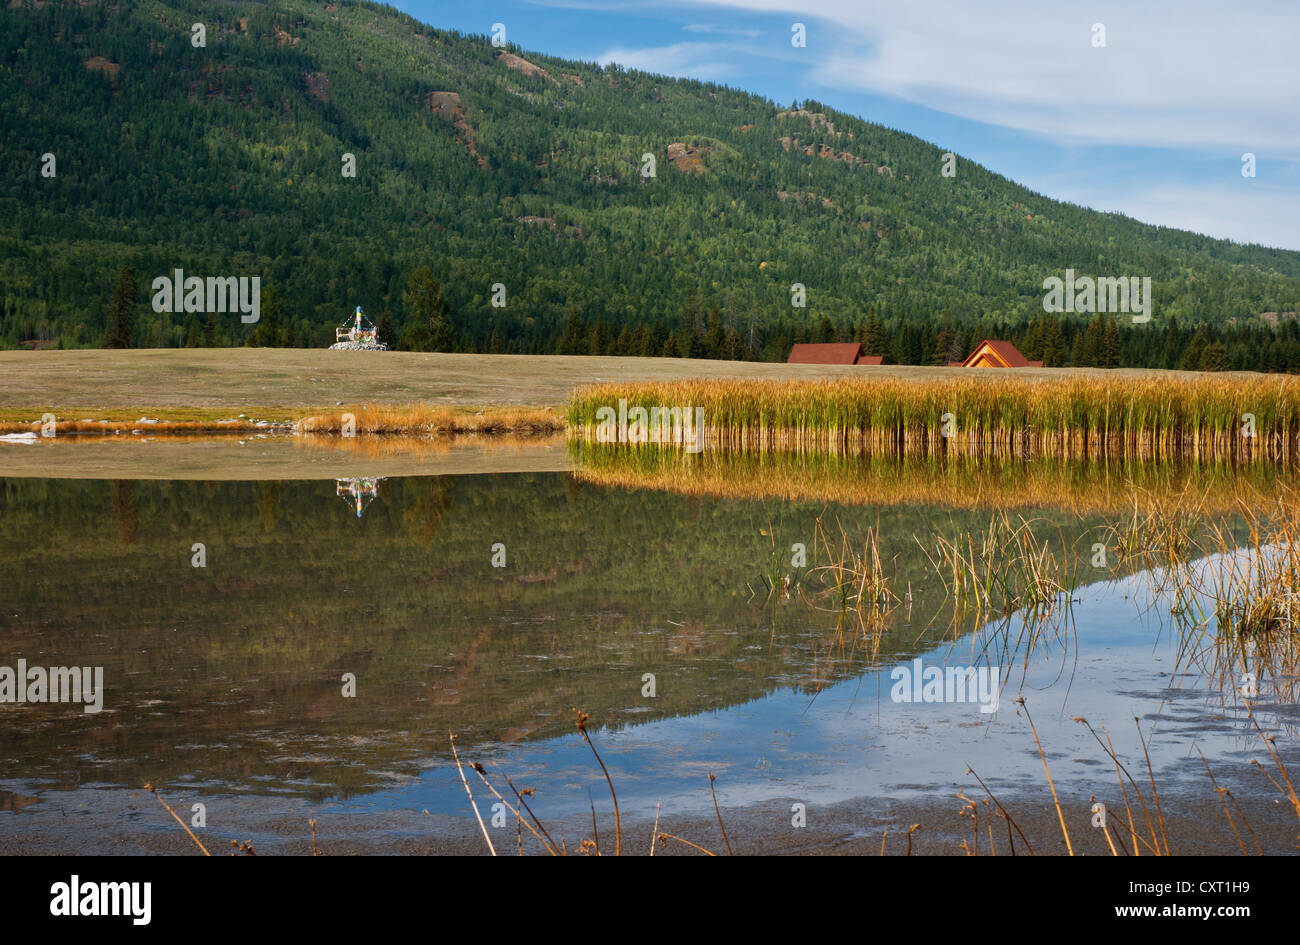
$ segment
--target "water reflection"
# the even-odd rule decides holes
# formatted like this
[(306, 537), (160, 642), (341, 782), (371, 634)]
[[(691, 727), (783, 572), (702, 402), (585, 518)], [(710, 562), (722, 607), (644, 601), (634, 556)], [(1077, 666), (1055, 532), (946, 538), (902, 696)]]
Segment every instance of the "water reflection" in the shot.
[(356, 518), (361, 518), (365, 509), (378, 495), (379, 483), (384, 481), (384, 477), (373, 478), (369, 477), (358, 477), (356, 478), (345, 478), (336, 480), (336, 495), (344, 498), (355, 508)]
[[(1139, 714), (1171, 733), (1153, 749), (1157, 766), (1176, 766), (1194, 743), (1211, 758), (1233, 756), (1251, 737), (1237, 697), (1211, 664), (1184, 660), (1184, 639), (1139, 578), (1121, 573), (1096, 573), (1070, 586), (1080, 600), (1050, 633), (1033, 632), (1017, 613), (954, 628), (952, 603), (917, 535), (976, 533), (990, 522), (987, 508), (935, 501), (829, 503), (822, 497), (745, 498), (597, 482), (580, 474), (351, 479), (283, 483), (0, 479), (0, 664), (40, 654), (42, 664), (105, 666), (105, 711), (94, 718), (56, 706), (0, 706), (5, 734), (0, 754), (8, 778), (37, 785), (21, 795), (91, 782), (124, 786), (182, 781), (199, 790), (354, 799), (355, 804), (461, 812), (463, 789), (447, 778), (446, 735), (456, 730), (462, 752), (512, 766), (559, 798), (591, 774), (589, 756), (573, 737), (571, 707), (588, 710), (630, 803), (674, 796), (685, 809), (700, 800), (699, 770), (729, 771), (721, 793), (730, 804), (782, 796), (827, 800), (935, 789), (971, 765), (985, 777), (1029, 780), (1041, 775), (1010, 702), (1019, 693), (1050, 704), (1056, 720), (1035, 716), (1054, 750), (1096, 757), (1086, 732), (1076, 739), (1071, 714), (1119, 727)], [(818, 530), (835, 521), (876, 534), (892, 594), (887, 620), (861, 626), (821, 597), (811, 607), (784, 581), (794, 545), (805, 544), (815, 568)], [(892, 671), (919, 658), (929, 667), (999, 667), (1000, 706), (891, 701)], [(1031, 518), (1077, 542), (1102, 520), (1045, 503)], [(1257, 712), (1271, 712), (1293, 691), (1263, 672)], [(205, 543), (208, 567), (192, 567), (190, 547)], [(496, 543), (508, 548), (507, 568), (491, 566)], [(356, 698), (344, 697), (340, 679), (356, 676)], [(657, 679), (654, 697), (642, 694), (647, 672)], [(776, 594), (757, 593), (768, 573)]]

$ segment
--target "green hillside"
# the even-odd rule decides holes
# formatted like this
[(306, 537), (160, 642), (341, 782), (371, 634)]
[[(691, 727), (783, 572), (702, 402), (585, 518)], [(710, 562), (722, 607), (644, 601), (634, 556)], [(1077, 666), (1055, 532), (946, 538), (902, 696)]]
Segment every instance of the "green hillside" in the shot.
[[(1072, 267), (1082, 275), (1151, 276), (1156, 317), (1150, 326), (1126, 331), (1126, 355), (1169, 324), (1226, 326), (1227, 319), (1295, 309), (1300, 296), (1300, 253), (1239, 245), (1051, 201), (961, 158), (955, 179), (940, 176), (944, 148), (808, 101), (796, 110), (721, 86), (569, 61), (435, 29), (385, 6), (354, 2), (163, 3), (150, 0), (76, 4), (23, 0), (0, 11), (0, 138), (9, 171), (0, 181), (0, 346), (43, 338), (66, 347), (100, 345), (108, 332), (110, 298), (122, 264), (137, 274), (136, 317), (128, 342), (140, 345), (244, 344), (255, 329), (234, 315), (154, 314), (149, 304), (151, 280), (179, 268), (199, 276), (260, 276), (264, 284), (262, 342), (322, 345), (333, 341), (333, 329), (358, 303), (396, 339), (414, 326), (403, 295), (411, 273), (426, 265), (440, 284), (453, 330), (447, 345), (467, 350), (663, 353), (671, 331), (675, 354), (781, 358), (796, 333), (809, 340), (859, 331), (873, 309), (885, 326), (1020, 324), (1041, 313), (1043, 279)], [(791, 307), (791, 284), (806, 285), (807, 308)], [(206, 24), (206, 47), (191, 44), (190, 25)], [(642, 177), (642, 154), (655, 156), (656, 177)], [(506, 307), (491, 305), (496, 283), (506, 287)], [(355, 178), (341, 173), (348, 153), (355, 155)], [(924, 335), (908, 343), (930, 359)], [(42, 175), (51, 153), (56, 177)]]

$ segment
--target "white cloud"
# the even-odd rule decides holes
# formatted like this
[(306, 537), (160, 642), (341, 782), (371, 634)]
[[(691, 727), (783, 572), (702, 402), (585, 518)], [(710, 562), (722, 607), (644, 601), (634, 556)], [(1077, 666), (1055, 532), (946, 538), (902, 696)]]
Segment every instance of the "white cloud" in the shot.
[(737, 36), (752, 39), (761, 35), (761, 31), (754, 29), (746, 29), (693, 22), (682, 27), (684, 31), (711, 34)]
[(1093, 186), (1052, 188), (1054, 197), (1099, 210), (1120, 212), (1141, 221), (1186, 230), (1235, 241), (1287, 249), (1300, 249), (1296, 234), (1294, 198), (1271, 191), (1258, 183), (1243, 180), (1240, 186), (1217, 188), (1198, 187), (1190, 184), (1175, 184), (1161, 187)]
[[(691, 7), (744, 9), (808, 22), (807, 60), (815, 78), (834, 87), (889, 94), (938, 111), (1072, 141), (1186, 147), (1220, 147), (1300, 153), (1300, 123), (1294, 119), (1300, 96), (1300, 70), (1294, 66), (1296, 40), (1300, 35), (1300, 5), (1264, 0), (1230, 7), (1206, 1), (1154, 0), (1138, 5), (1117, 2), (1043, 3), (1039, 0), (1006, 0), (995, 9), (963, 0), (866, 4), (856, 0), (824, 0), (795, 15), (782, 0), (684, 0)], [(1106, 48), (1093, 48), (1091, 26), (1098, 21), (1106, 25)]]
[(597, 57), (596, 61), (603, 66), (613, 62), (628, 68), (672, 76), (693, 78), (707, 81), (722, 80), (734, 73), (733, 66), (719, 56), (730, 50), (725, 44), (698, 42), (684, 42), (665, 46), (641, 48), (613, 47)]

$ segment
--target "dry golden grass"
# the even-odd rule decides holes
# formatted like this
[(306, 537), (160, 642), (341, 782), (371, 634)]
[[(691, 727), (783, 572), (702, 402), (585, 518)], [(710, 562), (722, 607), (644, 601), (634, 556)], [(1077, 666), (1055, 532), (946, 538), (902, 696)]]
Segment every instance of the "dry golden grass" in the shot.
[[(171, 434), (201, 434), (267, 432), (275, 426), (259, 426), (257, 421), (249, 419), (236, 419), (145, 422), (141, 420), (76, 420), (58, 419), (57, 414), (54, 429), (55, 435), (94, 434), (109, 434), (139, 431), (162, 435)], [(32, 421), (0, 421), (0, 434), (31, 433), (41, 435), (43, 425), (40, 420)], [(279, 428), (284, 429), (287, 425), (280, 423)]]
[(487, 408), (473, 413), (458, 409), (421, 404), (402, 406), (371, 404), (358, 407), (343, 408), (307, 417), (295, 423), (295, 431), (305, 434), (337, 434), (343, 432), (347, 418), (351, 416), (354, 434), (391, 435), (470, 434), (551, 434), (564, 430), (564, 421), (545, 408)]
[[(283, 432), (291, 428), (298, 433), (323, 435), (343, 433), (345, 417), (350, 414), (354, 419), (356, 434), (428, 436), (456, 434), (529, 435), (558, 433), (564, 431), (564, 421), (546, 408), (506, 407), (489, 407), (479, 411), (422, 404), (402, 406), (368, 404), (324, 411), (289, 422), (261, 421), (255, 417), (183, 420), (141, 418), (133, 420), (67, 419), (56, 415), (54, 431), (57, 436), (80, 434), (110, 434), (139, 431), (153, 435), (230, 433)], [(0, 434), (21, 433), (42, 434), (42, 420), (0, 421)]]

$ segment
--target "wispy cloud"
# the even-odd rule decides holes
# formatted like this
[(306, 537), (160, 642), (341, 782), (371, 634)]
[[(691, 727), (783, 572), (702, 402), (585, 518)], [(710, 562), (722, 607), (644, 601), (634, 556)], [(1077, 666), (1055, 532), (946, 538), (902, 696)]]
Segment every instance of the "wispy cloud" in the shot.
[[(1007, 0), (995, 9), (961, 0), (866, 5), (857, 0), (824, 0), (795, 16), (783, 0), (682, 0), (691, 7), (782, 14), (808, 22), (807, 60), (816, 77), (828, 86), (893, 95), (925, 107), (989, 123), (1080, 142), (1300, 151), (1300, 121), (1285, 120), (1300, 99), (1300, 72), (1293, 64), (1296, 38), (1300, 36), (1300, 5), (1270, 0), (1227, 8), (1209, 0), (1150, 0), (1140, 5), (1125, 2), (1043, 3), (1039, 0)], [(1105, 25), (1106, 47), (1092, 46), (1094, 23)]]
[(1295, 243), (1294, 197), (1244, 181), (1239, 186), (1207, 187), (1182, 184), (1154, 187), (1133, 187), (1125, 184), (1107, 185), (1092, 183), (1081, 186), (1054, 188), (1052, 193), (1059, 198), (1103, 211), (1116, 211), (1142, 221), (1247, 243), (1276, 247), (1293, 247)]
[(752, 39), (761, 35), (761, 31), (756, 29), (722, 26), (713, 24), (693, 23), (682, 26), (683, 30), (691, 32), (734, 36)]
[(722, 80), (734, 74), (734, 65), (728, 61), (729, 47), (725, 44), (701, 42), (684, 42), (662, 46), (637, 48), (620, 46), (610, 48), (595, 59), (602, 66), (612, 62), (633, 69), (679, 77), (689, 77), (704, 80)]

